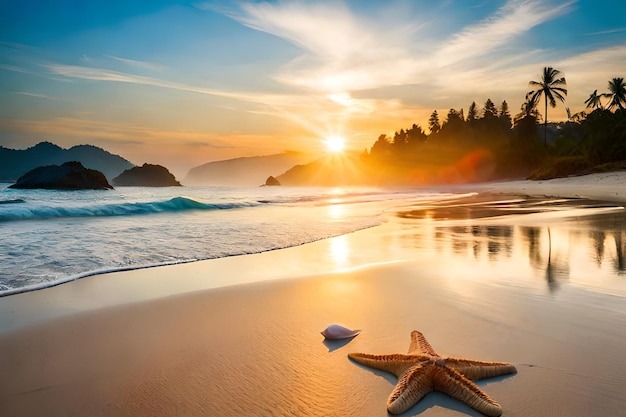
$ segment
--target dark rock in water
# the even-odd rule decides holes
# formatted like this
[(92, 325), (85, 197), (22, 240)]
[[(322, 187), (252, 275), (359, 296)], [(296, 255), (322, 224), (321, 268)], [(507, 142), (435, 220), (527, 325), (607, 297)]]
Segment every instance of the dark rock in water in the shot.
[(266, 181), (264, 185), (267, 186), (280, 186), (281, 184), (275, 177), (271, 176), (269, 176)]
[(175, 186), (182, 186), (169, 171), (163, 166), (144, 163), (144, 165), (140, 167), (134, 167), (123, 172), (118, 176), (113, 179), (113, 183), (117, 186), (147, 186), (152, 187)]
[(79, 162), (72, 161), (59, 165), (53, 165), (38, 167), (28, 172), (19, 178), (16, 183), (8, 188), (25, 189), (54, 189), (58, 190), (105, 189), (113, 189), (103, 174), (96, 170), (86, 168)]

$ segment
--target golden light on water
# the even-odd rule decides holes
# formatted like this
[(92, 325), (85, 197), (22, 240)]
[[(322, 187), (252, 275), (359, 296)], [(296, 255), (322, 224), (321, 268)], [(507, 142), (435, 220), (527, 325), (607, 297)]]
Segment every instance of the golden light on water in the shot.
[(342, 204), (340, 199), (332, 199), (328, 201), (332, 204), (328, 206), (328, 217), (333, 221), (342, 221), (346, 219), (350, 213), (347, 213), (344, 205)]

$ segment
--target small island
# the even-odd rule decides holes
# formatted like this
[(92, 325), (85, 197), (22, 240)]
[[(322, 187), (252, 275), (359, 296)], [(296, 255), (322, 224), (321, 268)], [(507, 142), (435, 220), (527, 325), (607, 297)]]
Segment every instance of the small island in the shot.
[(156, 187), (177, 186), (181, 186), (181, 183), (175, 179), (174, 175), (169, 172), (166, 168), (160, 165), (156, 165), (144, 163), (142, 167), (134, 167), (123, 172), (118, 176), (113, 179), (113, 183), (117, 186), (139, 186)]
[(264, 185), (265, 186), (279, 186), (282, 184), (273, 176), (269, 176), (266, 181)]
[(104, 174), (96, 170), (85, 168), (80, 162), (74, 161), (70, 161), (59, 165), (51, 165), (38, 167), (28, 172), (19, 178), (15, 184), (9, 186), (9, 188), (22, 189), (39, 189), (62, 190), (97, 190), (114, 189), (108, 182)]

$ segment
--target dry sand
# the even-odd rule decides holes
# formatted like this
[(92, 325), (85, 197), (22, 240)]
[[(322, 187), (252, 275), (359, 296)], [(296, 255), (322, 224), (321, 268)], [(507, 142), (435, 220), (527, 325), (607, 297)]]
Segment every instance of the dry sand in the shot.
[(511, 192), (518, 193), (526, 193), (530, 195), (545, 195), (555, 197), (570, 197), (621, 202), (626, 202), (626, 171), (618, 171), (614, 172), (600, 173), (581, 176), (539, 181), (516, 181), (497, 183), (489, 183), (472, 186), (472, 189), (483, 191), (490, 190), (494, 192), (505, 193)]
[[(529, 286), (491, 279), (482, 282), (470, 265), (433, 264), (439, 259), (406, 244), (410, 238), (401, 222), (391, 221), (379, 227), (282, 251), (93, 277), (46, 290), (0, 298), (0, 416), (386, 416), (385, 402), (396, 381), (393, 376), (354, 364), (347, 357), (347, 352), (389, 353), (407, 352), (410, 330), (421, 330), (439, 353), (476, 359), (512, 362), (519, 374), (481, 381), (478, 385), (502, 405), (505, 416), (591, 416), (624, 415), (626, 376), (626, 291), (609, 294), (566, 284), (556, 293)], [(519, 182), (475, 187), (482, 190), (585, 197), (624, 202), (625, 172), (537, 183)], [(431, 393), (405, 414), (425, 416), (481, 415), (442, 394)], [(333, 322), (364, 331), (347, 342), (325, 342), (319, 332)], [(206, 288), (205, 276), (235, 279), (238, 285)]]

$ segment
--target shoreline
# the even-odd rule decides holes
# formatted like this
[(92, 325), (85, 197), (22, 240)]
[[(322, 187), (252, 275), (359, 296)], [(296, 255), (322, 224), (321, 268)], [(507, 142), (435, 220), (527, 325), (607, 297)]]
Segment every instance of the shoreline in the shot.
[[(626, 171), (613, 171), (605, 173), (598, 173), (545, 180), (516, 180), (457, 185), (425, 187), (426, 190), (445, 190), (453, 192), (477, 192), (496, 195), (509, 194), (534, 196), (541, 195), (548, 197), (576, 198), (610, 202), (626, 203), (626, 186), (622, 190), (618, 187), (626, 183)], [(230, 255), (219, 258), (204, 259), (144, 266), (130, 267), (101, 271), (94, 271), (66, 278), (49, 284), (43, 283), (17, 288), (0, 293), (0, 299), (20, 294), (44, 290), (90, 278), (127, 272), (133, 272), (148, 269), (178, 267), (199, 262), (210, 262), (225, 258), (247, 256), (293, 248), (286, 247), (255, 253)], [(317, 240), (303, 244), (315, 244)], [(381, 224), (364, 228), (378, 227)], [(0, 333), (3, 328), (0, 320)], [(348, 233), (359, 232), (360, 229)]]
[[(422, 253), (417, 235), (401, 221), (392, 220), (375, 227), (290, 248), (261, 253), (94, 276), (47, 289), (0, 298), (0, 366), (5, 376), (0, 379), (0, 414), (16, 416), (41, 415), (55, 416), (336, 415), (388, 415), (384, 404), (397, 380), (392, 376), (359, 366), (347, 359), (347, 352), (406, 353), (410, 330), (420, 330), (440, 354), (510, 362), (519, 369), (516, 375), (485, 380), (477, 384), (503, 406), (504, 416), (556, 415), (561, 416), (608, 415), (618, 413), (626, 407), (620, 388), (626, 384), (626, 364), (619, 360), (626, 347), (626, 313), (623, 307), (624, 295), (603, 294), (574, 284), (573, 276), (555, 292), (544, 282), (526, 278), (524, 282), (486, 278), (478, 271), (501, 274), (490, 262), (490, 252), (485, 253), (485, 264), (437, 262), (438, 250)], [(626, 184), (626, 171), (560, 180), (482, 184), (457, 188), (491, 194), (547, 195), (579, 198), (589, 196), (598, 200), (625, 202), (624, 190), (615, 187), (621, 177)], [(403, 415), (415, 416), (482, 415), (442, 394), (432, 393)], [(344, 342), (325, 342), (319, 332), (332, 322), (364, 330), (359, 336)], [(204, 276), (220, 277), (220, 282), (207, 287)]]

